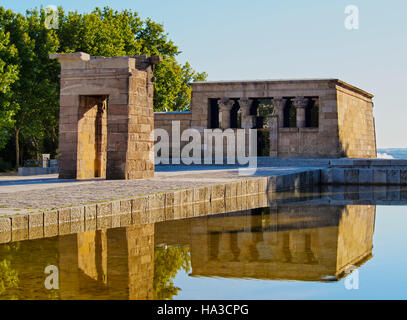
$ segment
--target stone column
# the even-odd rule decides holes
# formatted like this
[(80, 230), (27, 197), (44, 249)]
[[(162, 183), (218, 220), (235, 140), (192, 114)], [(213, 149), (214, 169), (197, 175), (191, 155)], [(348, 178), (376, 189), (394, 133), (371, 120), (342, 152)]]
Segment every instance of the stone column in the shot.
[(269, 146), (270, 152), (270, 157), (274, 158), (278, 157), (278, 128), (279, 126), (278, 121), (278, 117), (274, 116), (270, 116), (272, 117), (267, 117), (268, 125), (270, 132), (270, 148)]
[(242, 98), (240, 100), (239, 98), (239, 103), (241, 111), (242, 117), (241, 121), (242, 123), (242, 128), (247, 129), (251, 129), (255, 127), (256, 116), (254, 116), (250, 115), (250, 108), (253, 101), (252, 99)]
[(218, 104), (219, 106), (219, 127), (222, 129), (226, 129), (230, 128), (231, 124), (231, 111), (234, 104), (233, 100), (226, 98), (222, 98), (224, 99), (219, 100)]
[(275, 262), (282, 262), (284, 263), (291, 262), (292, 258), (291, 259), (290, 245), (289, 247), (290, 240), (289, 235), (289, 231), (278, 231), (277, 233), (276, 231), (277, 238), (277, 242), (273, 247), (273, 256), (272, 261)]
[(57, 247), (59, 259), (59, 264), (57, 265), (59, 273), (59, 294), (62, 299), (68, 299), (72, 297), (79, 297), (80, 288), (81, 282), (79, 277), (78, 266), (78, 257), (77, 234), (72, 234), (68, 235), (65, 235), (57, 240), (58, 245)]
[(129, 300), (151, 300), (154, 296), (154, 231), (155, 233), (154, 224), (149, 224), (141, 226), (134, 225), (126, 228), (127, 249), (128, 265), (128, 284)]
[(290, 232), (290, 250), (292, 254), (292, 262), (295, 263), (303, 264), (312, 262), (312, 258), (311, 258), (313, 254), (311, 250), (307, 247), (307, 237), (306, 239), (307, 234), (302, 230), (295, 230)]
[(278, 127), (284, 127), (284, 108), (286, 101), (286, 99), (282, 98), (278, 97), (280, 98), (274, 98), (272, 99), (275, 112), (275, 116), (279, 117), (278, 118)]
[(301, 128), (305, 127), (305, 108), (307, 105), (308, 101), (309, 100), (303, 97), (297, 97), (293, 99), (292, 100), (294, 105), (296, 109), (297, 121), (296, 120), (298, 129), (299, 128)]
[(240, 233), (239, 232), (240, 242), (240, 254), (239, 252), (238, 260), (242, 262), (247, 262), (254, 261), (258, 259), (258, 255), (257, 242), (254, 238), (253, 240), (254, 233), (253, 233), (248, 229), (246, 229), (246, 230)]
[(89, 231), (77, 234), (78, 262), (78, 268), (91, 279), (95, 280), (107, 285), (107, 250), (108, 252), (107, 243), (107, 230), (100, 230), (96, 231)]
[(232, 234), (228, 232), (223, 232), (225, 233), (221, 233), (221, 237), (219, 254), (218, 257), (220, 261), (233, 261), (234, 259), (234, 254), (232, 251), (232, 241), (231, 236)]

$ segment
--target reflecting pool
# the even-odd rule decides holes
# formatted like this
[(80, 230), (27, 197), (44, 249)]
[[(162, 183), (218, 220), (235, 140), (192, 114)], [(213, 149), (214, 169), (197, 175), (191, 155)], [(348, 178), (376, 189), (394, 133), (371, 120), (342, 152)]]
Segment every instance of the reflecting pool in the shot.
[[(240, 211), (110, 229), (94, 230), (61, 236), (0, 244), (0, 299), (406, 299), (407, 278), (405, 274), (407, 259), (405, 252), (407, 217), (406, 206), (399, 195), (395, 202), (367, 201), (349, 200), (345, 193), (328, 191), (309, 194), (284, 194), (278, 199), (271, 200), (267, 207)], [(52, 272), (45, 273), (47, 266), (55, 266)], [(51, 284), (59, 289), (46, 288)]]

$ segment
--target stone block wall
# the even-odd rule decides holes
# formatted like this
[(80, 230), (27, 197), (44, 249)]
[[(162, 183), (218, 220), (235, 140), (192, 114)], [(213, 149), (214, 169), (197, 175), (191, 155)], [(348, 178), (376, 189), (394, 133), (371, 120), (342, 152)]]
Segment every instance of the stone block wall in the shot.
[(51, 58), (58, 59), (61, 64), (60, 121), (60, 137), (59, 141), (60, 161), (60, 178), (81, 179), (87, 179), (95, 177), (105, 177), (109, 179), (135, 179), (152, 177), (154, 173), (154, 158), (153, 151), (154, 143), (152, 133), (154, 126), (153, 103), (153, 65), (159, 61), (159, 57), (138, 56), (132, 57), (92, 57), (85, 53), (51, 55)]
[(154, 122), (155, 128), (159, 128), (165, 130), (170, 134), (172, 130), (172, 122), (175, 121), (179, 121), (180, 123), (181, 132), (184, 130), (191, 128), (191, 112), (155, 112), (154, 115)]
[(131, 226), (126, 229), (128, 252), (129, 283), (129, 300), (150, 300), (154, 298), (154, 223), (142, 226)]
[(323, 184), (342, 185), (379, 185), (383, 186), (400, 185), (404, 186), (407, 185), (407, 166), (398, 166), (395, 162), (394, 166), (389, 165), (385, 165), (373, 166), (375, 165), (358, 167), (356, 165), (353, 167), (346, 167), (334, 166), (330, 168), (323, 169), (321, 172), (321, 180)]
[[(128, 115), (127, 142), (126, 146), (127, 150), (126, 158), (125, 179), (132, 179), (149, 178), (154, 176), (154, 139), (153, 135), (154, 125), (153, 96), (154, 93), (153, 76), (151, 65), (148, 61), (148, 57), (144, 56), (136, 56), (136, 63), (137, 71), (129, 80), (129, 98)], [(118, 178), (122, 177), (121, 170)]]
[(339, 272), (346, 272), (346, 268), (350, 265), (358, 266), (359, 264), (364, 262), (363, 260), (371, 257), (373, 246), (373, 238), (375, 222), (376, 205), (370, 205), (362, 206), (354, 205), (347, 205), (341, 216), (338, 228), (337, 262), (337, 268)]
[[(170, 159), (172, 155), (172, 148), (173, 128), (173, 124), (175, 125), (178, 121), (180, 126), (180, 134), (186, 130), (191, 128), (191, 112), (154, 112), (154, 125), (155, 129), (161, 129), (165, 130), (168, 134), (169, 138), (169, 143)], [(180, 141), (180, 146), (181, 150), (189, 142), (185, 141)]]
[(341, 86), (337, 86), (337, 94), (338, 106), (337, 115), (338, 121), (339, 141), (342, 154), (347, 157), (354, 158), (375, 158), (377, 150), (376, 149), (375, 126), (373, 114), (373, 104), (371, 99), (371, 95), (362, 94)]
[[(294, 157), (299, 158), (331, 158), (348, 157), (371, 158), (376, 156), (372, 95), (362, 90), (337, 79), (317, 79), (315, 80), (282, 80), (197, 82), (192, 84), (191, 121), (191, 126), (201, 131), (210, 127), (210, 100), (219, 100), (219, 121), (230, 121), (230, 117), (224, 117), (225, 110), (232, 105), (228, 101), (237, 101), (241, 107), (247, 108), (247, 101), (251, 99), (272, 99), (278, 124), (269, 135), (274, 146), (270, 146), (270, 156), (282, 158)], [(319, 124), (317, 128), (305, 127), (304, 108), (309, 98), (318, 101), (319, 111), (318, 119)], [(297, 111), (297, 126), (292, 128), (284, 128), (284, 101), (292, 100)], [(224, 130), (229, 127), (221, 125)], [(246, 116), (245, 121), (251, 118)], [(361, 128), (359, 132), (357, 128)]]
[(318, 97), (319, 109), (319, 124), (317, 128), (298, 127), (294, 128), (290, 128), (278, 127), (278, 142), (277, 157), (284, 158), (336, 158), (340, 156), (338, 137), (338, 130), (336, 114), (337, 103), (336, 100), (336, 92), (333, 83), (328, 80), (315, 83), (312, 86), (312, 82), (308, 83), (304, 80), (300, 85), (303, 91), (299, 91), (292, 88), (293, 91), (291, 95), (296, 95), (313, 96)]

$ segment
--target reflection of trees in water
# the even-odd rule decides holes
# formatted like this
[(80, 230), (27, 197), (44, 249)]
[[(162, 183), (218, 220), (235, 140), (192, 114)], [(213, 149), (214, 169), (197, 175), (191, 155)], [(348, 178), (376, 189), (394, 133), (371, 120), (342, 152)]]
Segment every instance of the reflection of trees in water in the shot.
[(45, 276), (44, 271), (45, 267), (49, 265), (58, 265), (58, 242), (53, 238), (31, 241), (26, 241), (9, 243), (0, 245), (0, 299), (35, 299), (54, 300), (59, 299), (59, 290), (47, 290), (44, 285)]
[(176, 246), (160, 246), (155, 248), (154, 257), (154, 299), (159, 300), (164, 300), (171, 299), (178, 294), (179, 288), (175, 287), (173, 281), (178, 273), (182, 268), (187, 274), (191, 269), (191, 262), (190, 251), (188, 247)]
[[(19, 274), (17, 270), (13, 268), (13, 256), (19, 249), (21, 243), (10, 243), (12, 244), (7, 244), (0, 247), (0, 257), (2, 257), (0, 260), (0, 297), (5, 295), (9, 290), (19, 288)], [(14, 295), (6, 297), (9, 299), (17, 299), (18, 297)]]

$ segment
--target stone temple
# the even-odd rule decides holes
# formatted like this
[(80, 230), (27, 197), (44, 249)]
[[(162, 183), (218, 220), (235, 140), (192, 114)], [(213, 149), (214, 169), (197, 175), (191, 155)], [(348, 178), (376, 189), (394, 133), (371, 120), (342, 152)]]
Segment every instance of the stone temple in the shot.
[(186, 113), (155, 113), (155, 127), (170, 130), (171, 121), (181, 121), (181, 129), (192, 127), (203, 133), (205, 128), (246, 128), (258, 129), (258, 156), (267, 156), (279, 158), (376, 158), (375, 124), (373, 114), (373, 95), (337, 79), (316, 79), (312, 80), (275, 80), (200, 82), (192, 83), (192, 96), (191, 111)]
[[(61, 65), (59, 172), (60, 178), (79, 179), (89, 179), (97, 177), (109, 179), (131, 179), (148, 178), (154, 176), (154, 128), (166, 129), (171, 139), (173, 123), (179, 124), (181, 132), (186, 129), (193, 128), (199, 131), (202, 139), (202, 155), (206, 149), (204, 136), (209, 129), (246, 129), (257, 129), (257, 155), (278, 158), (376, 158), (375, 124), (373, 114), (373, 95), (337, 79), (233, 81), (203, 82), (192, 83), (192, 100), (189, 112), (153, 112), (154, 79), (153, 72), (155, 64), (161, 61), (160, 57), (139, 56), (127, 57), (91, 57), (88, 53), (76, 53), (50, 55), (54, 59), (58, 59)], [(181, 141), (181, 147), (188, 143)]]

